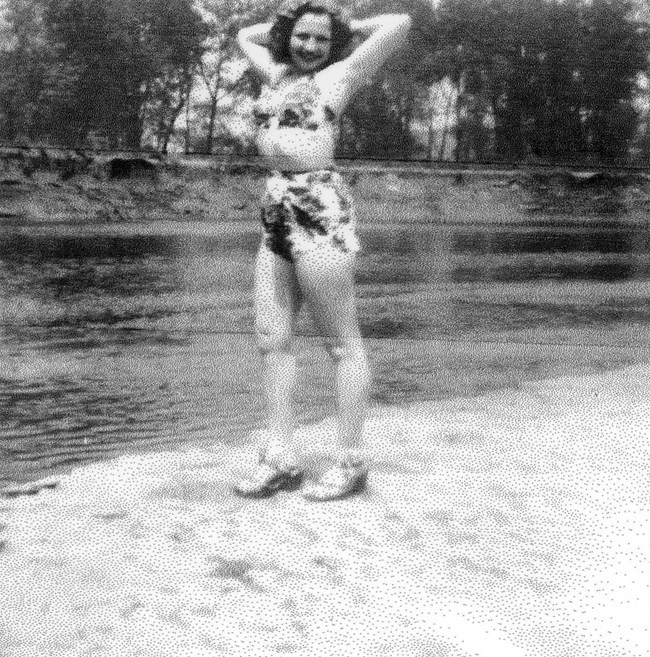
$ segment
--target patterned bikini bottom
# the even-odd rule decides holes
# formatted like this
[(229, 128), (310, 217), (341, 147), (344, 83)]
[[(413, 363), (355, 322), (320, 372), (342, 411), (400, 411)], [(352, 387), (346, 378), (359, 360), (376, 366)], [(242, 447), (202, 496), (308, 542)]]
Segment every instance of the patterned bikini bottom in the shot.
[(355, 232), (355, 216), (349, 189), (339, 173), (331, 170), (319, 170), (299, 173), (273, 171), (268, 178), (261, 212), (265, 243), (272, 252), (292, 263), (296, 254), (303, 253), (326, 246), (332, 246), (342, 251), (353, 253), (359, 250), (359, 244)]

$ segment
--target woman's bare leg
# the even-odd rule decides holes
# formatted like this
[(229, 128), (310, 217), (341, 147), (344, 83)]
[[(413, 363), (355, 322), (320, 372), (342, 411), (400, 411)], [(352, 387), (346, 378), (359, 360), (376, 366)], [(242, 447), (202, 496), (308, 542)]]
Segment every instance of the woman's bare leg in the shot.
[(264, 385), (267, 401), (268, 428), (271, 437), (266, 447), (267, 460), (292, 459), (290, 440), (294, 428), (293, 407), (293, 395), (296, 377), (295, 357), (292, 352), (293, 330), (296, 316), (300, 306), (300, 294), (293, 264), (273, 253), (263, 243), (257, 257), (255, 275), (255, 326), (264, 368)]
[(304, 299), (308, 304), (318, 327), (327, 340), (326, 345), (335, 365), (338, 431), (341, 452), (340, 457), (348, 456), (359, 457), (362, 449), (362, 438), (370, 380), (367, 360), (358, 325), (354, 295), (354, 272), (355, 256), (333, 247), (324, 247), (296, 256), (296, 273)]

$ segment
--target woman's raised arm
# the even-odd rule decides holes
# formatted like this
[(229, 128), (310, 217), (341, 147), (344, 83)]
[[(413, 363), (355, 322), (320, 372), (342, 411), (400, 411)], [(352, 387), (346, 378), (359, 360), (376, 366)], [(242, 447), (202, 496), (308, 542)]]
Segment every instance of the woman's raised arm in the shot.
[(272, 24), (270, 23), (263, 23), (244, 28), (239, 31), (237, 39), (239, 46), (254, 68), (268, 82), (273, 82), (286, 66), (278, 63), (274, 60), (268, 47), (269, 41), (269, 34)]
[(367, 84), (385, 61), (404, 44), (411, 26), (411, 17), (406, 14), (385, 14), (363, 20), (354, 20), (350, 22), (350, 27), (354, 32), (367, 37), (347, 58), (329, 67), (328, 74), (332, 76), (331, 82), (341, 89), (343, 96), (341, 100), (344, 104), (362, 87)]

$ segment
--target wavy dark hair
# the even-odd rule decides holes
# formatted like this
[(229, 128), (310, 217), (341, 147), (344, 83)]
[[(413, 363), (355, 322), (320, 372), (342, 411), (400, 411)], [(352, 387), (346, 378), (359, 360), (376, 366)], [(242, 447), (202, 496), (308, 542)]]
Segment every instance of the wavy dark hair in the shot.
[(350, 53), (354, 34), (349, 26), (349, 21), (340, 8), (328, 0), (294, 0), (284, 4), (278, 12), (269, 33), (270, 39), (269, 48), (274, 59), (277, 63), (291, 64), (290, 41), (293, 29), (297, 21), (304, 15), (309, 13), (330, 15), (331, 23), (331, 46), (330, 55), (324, 67), (343, 59)]

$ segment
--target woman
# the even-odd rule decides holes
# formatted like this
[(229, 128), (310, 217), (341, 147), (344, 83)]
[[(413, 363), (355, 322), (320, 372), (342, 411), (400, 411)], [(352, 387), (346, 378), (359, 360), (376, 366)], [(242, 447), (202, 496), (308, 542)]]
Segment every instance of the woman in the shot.
[[(335, 365), (339, 449), (334, 464), (321, 478), (302, 487), (305, 498), (323, 501), (343, 498), (364, 488), (368, 471), (360, 450), (369, 380), (368, 367), (356, 317), (353, 284), (355, 254), (359, 248), (354, 229), (354, 215), (348, 191), (339, 174), (332, 169), (337, 120), (350, 99), (405, 40), (411, 22), (407, 15), (386, 15), (347, 23), (335, 7), (320, 0), (299, 0), (281, 8), (272, 24), (261, 24), (240, 30), (238, 37), (240, 47), (265, 83), (254, 113), (258, 126), (257, 145), (270, 170), (262, 211), (264, 235), (256, 263), (255, 284), (256, 331), (264, 361), (269, 420), (270, 441), (262, 450), (256, 470), (234, 488), (240, 496), (263, 497), (300, 486), (303, 474), (290, 442), (293, 429), (292, 396), (295, 379), (295, 361), (291, 349), (294, 321), (302, 301), (307, 302)], [(366, 39), (346, 57), (356, 34)]]

